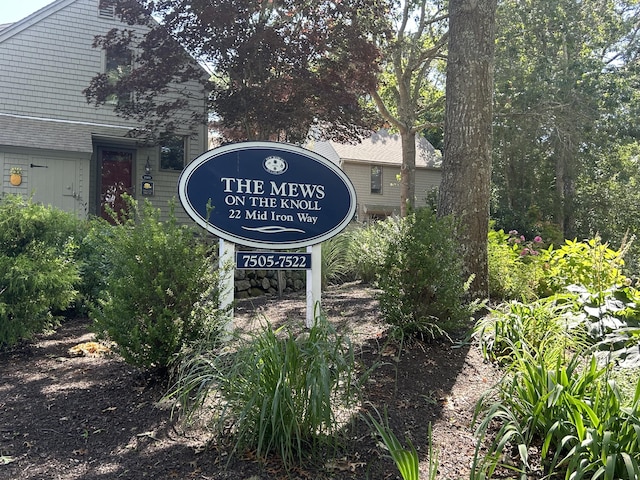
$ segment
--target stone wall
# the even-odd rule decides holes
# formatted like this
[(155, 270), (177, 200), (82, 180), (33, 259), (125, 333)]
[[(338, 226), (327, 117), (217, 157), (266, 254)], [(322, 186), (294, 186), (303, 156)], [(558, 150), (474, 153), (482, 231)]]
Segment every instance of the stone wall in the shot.
[[(288, 270), (284, 271), (268, 270), (250, 270), (236, 269), (234, 276), (234, 295), (236, 299), (243, 299), (251, 297), (255, 297), (267, 294), (274, 294), (295, 292), (304, 290), (306, 285), (306, 272), (303, 270)], [(279, 278), (282, 282), (282, 289), (279, 288)]]

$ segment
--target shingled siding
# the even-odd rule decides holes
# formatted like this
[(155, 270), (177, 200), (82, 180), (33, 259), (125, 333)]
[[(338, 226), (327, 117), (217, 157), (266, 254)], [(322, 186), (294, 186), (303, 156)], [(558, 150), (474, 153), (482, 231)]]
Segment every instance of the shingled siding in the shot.
[[(379, 165), (382, 169), (382, 194), (371, 193), (371, 168), (373, 164), (369, 164), (344, 160), (343, 169), (352, 182), (357, 193), (357, 199), (358, 207), (357, 212), (359, 220), (365, 221), (372, 207), (387, 207), (387, 212), (398, 214), (400, 207), (400, 187), (398, 177), (400, 170), (400, 166)], [(416, 206), (424, 206), (428, 192), (439, 186), (441, 175), (440, 170), (428, 168), (416, 168)]]
[[(117, 20), (100, 17), (98, 9), (99, 0), (58, 0), (33, 15), (0, 31), (0, 159), (0, 193), (28, 193), (34, 177), (25, 172), (22, 188), (10, 188), (7, 171), (21, 161), (24, 165), (48, 163), (48, 173), (64, 165), (64, 176), (72, 176), (74, 191), (82, 193), (82, 202), (88, 202), (90, 210), (95, 214), (97, 201), (96, 184), (97, 175), (96, 148), (107, 137), (112, 144), (138, 124), (118, 117), (109, 105), (98, 107), (88, 104), (82, 92), (89, 84), (92, 77), (104, 70), (104, 51), (92, 47), (95, 35), (105, 33), (114, 27), (124, 27)], [(155, 195), (148, 198), (165, 212), (168, 200), (177, 195), (177, 183), (179, 172), (159, 170), (159, 147), (137, 148), (135, 157), (134, 178), (135, 193), (138, 198), (144, 166), (148, 156), (152, 169)], [(207, 129), (203, 126), (187, 143), (186, 155), (189, 162), (206, 149)], [(69, 205), (68, 199), (58, 197), (44, 203)], [(200, 94), (197, 108), (205, 108), (205, 96)], [(187, 220), (186, 215), (179, 206), (176, 211), (180, 219)], [(196, 95), (201, 87), (194, 81), (191, 89)], [(65, 159), (76, 162), (72, 173)], [(122, 146), (137, 146), (130, 141), (122, 140)], [(177, 125), (186, 123), (183, 119), (175, 118)]]

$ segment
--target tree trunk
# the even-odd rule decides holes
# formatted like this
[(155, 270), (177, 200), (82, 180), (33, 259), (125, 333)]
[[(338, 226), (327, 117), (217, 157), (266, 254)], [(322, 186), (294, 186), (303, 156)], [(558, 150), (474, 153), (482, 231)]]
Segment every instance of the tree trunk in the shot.
[(457, 219), (457, 233), (466, 275), (474, 275), (470, 293), (477, 298), (488, 298), (488, 275), (487, 242), (489, 216), (492, 130), (492, 107), (496, 0), (451, 0), (449, 6), (449, 49), (447, 69), (443, 167), (438, 214), (442, 216), (451, 214)]
[(400, 195), (401, 205), (400, 216), (405, 217), (409, 207), (414, 209), (416, 200), (415, 183), (416, 159), (416, 150), (415, 141), (416, 133), (411, 129), (405, 130), (401, 130), (402, 154), (402, 160), (400, 184)]

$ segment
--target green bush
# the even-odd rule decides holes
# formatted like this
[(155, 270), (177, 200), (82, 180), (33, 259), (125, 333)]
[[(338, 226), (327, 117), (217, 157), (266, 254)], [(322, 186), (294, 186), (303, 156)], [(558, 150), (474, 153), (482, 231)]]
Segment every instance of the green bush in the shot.
[(450, 218), (437, 219), (431, 210), (424, 208), (411, 213), (406, 218), (395, 220), (397, 235), (390, 240), (379, 275), (378, 285), (382, 291), (379, 295), (380, 307), (386, 321), (395, 328), (397, 333), (403, 334), (439, 335), (445, 332), (453, 332), (466, 324), (470, 320), (471, 308), (465, 301), (466, 286), (463, 277), (461, 260), (457, 253), (457, 245), (454, 239), (452, 222)]
[(345, 281), (353, 280), (356, 276), (349, 258), (350, 247), (352, 243), (352, 231), (345, 231), (327, 240), (322, 243), (322, 266), (321, 270), (322, 278), (322, 288), (324, 289), (330, 284), (338, 284)]
[(564, 245), (557, 249), (552, 246), (541, 252), (541, 261), (545, 263), (544, 277), (541, 281), (539, 295), (546, 296), (556, 293), (571, 285), (581, 285), (593, 293), (603, 292), (614, 287), (623, 285), (626, 279), (623, 273), (624, 263), (624, 256), (628, 249), (629, 245), (624, 245), (616, 250), (610, 248), (608, 244), (602, 242), (600, 236), (580, 242), (576, 240), (566, 240)]
[(16, 196), (9, 195), (0, 199), (0, 348), (13, 345), (20, 340), (31, 336), (55, 325), (57, 321), (54, 315), (67, 308), (76, 296), (75, 285), (80, 281), (77, 268), (72, 260), (75, 247), (74, 234), (78, 225), (77, 220), (71, 214), (49, 207), (42, 206)]
[(216, 264), (210, 256), (208, 246), (197, 238), (193, 230), (177, 224), (172, 206), (169, 220), (163, 223), (159, 219), (160, 212), (146, 202), (141, 209), (135, 202), (130, 201), (129, 211), (120, 225), (94, 230), (95, 241), (105, 244), (99, 256), (108, 268), (103, 290), (97, 303), (91, 311), (97, 334), (116, 343), (118, 352), (128, 363), (138, 366), (164, 370), (185, 344), (220, 328), (223, 312), (218, 311), (218, 286)]
[[(623, 406), (620, 392), (609, 374), (609, 368), (599, 368), (594, 356), (585, 358), (577, 353), (566, 363), (554, 354), (555, 365), (543, 353), (551, 351), (526, 345), (517, 352), (510, 373), (500, 385), (499, 399), (484, 411), (485, 416), (478, 428), (479, 437), (475, 466), (475, 478), (490, 478), (497, 465), (514, 470), (524, 479), (542, 474), (545, 478), (559, 478), (563, 476), (568, 480), (588, 478), (635, 479), (640, 472), (640, 383), (637, 384), (633, 399), (628, 407)], [(540, 446), (541, 466), (542, 472), (533, 472), (529, 457), (530, 447)], [(479, 459), (480, 447), (487, 433), (497, 429), (483, 458)], [(480, 403), (477, 412), (483, 410)]]
[(528, 303), (513, 301), (499, 305), (490, 310), (489, 314), (479, 319), (476, 324), (474, 334), (486, 359), (508, 365), (514, 360), (517, 352), (527, 345), (546, 345), (553, 348), (559, 356), (568, 348), (579, 347), (580, 339), (573, 336), (569, 328), (569, 324), (573, 319), (571, 313), (574, 306), (571, 295), (562, 296), (558, 295)]
[(233, 430), (236, 451), (253, 450), (260, 459), (271, 453), (278, 454), (286, 466), (303, 463), (306, 455), (321, 445), (336, 445), (338, 422), (335, 410), (352, 404), (357, 397), (354, 354), (348, 339), (338, 334), (324, 317), (320, 315), (311, 329), (301, 333), (294, 332), (292, 328), (282, 327), (274, 332), (268, 322), (248, 338), (240, 339), (238, 349), (232, 353), (214, 355), (208, 345), (200, 346), (179, 365), (176, 385), (171, 394), (177, 397), (188, 412), (192, 412), (202, 405), (209, 394), (218, 396), (222, 400), (214, 400), (214, 408), (218, 415), (216, 429), (221, 436)]
[(95, 306), (101, 293), (105, 289), (111, 268), (109, 251), (113, 242), (110, 238), (114, 230), (111, 224), (100, 218), (94, 218), (85, 222), (84, 234), (80, 240), (74, 255), (81, 277), (81, 282), (78, 287), (79, 292), (78, 307), (86, 314), (90, 308)]
[(540, 279), (542, 275), (543, 262), (540, 262), (541, 236), (528, 241), (516, 231), (506, 233), (502, 230), (496, 231), (490, 227), (488, 235), (488, 245), (489, 287), (490, 295), (493, 299), (510, 300), (508, 299), (529, 300), (535, 299)]
[(350, 232), (350, 246), (348, 254), (348, 261), (357, 278), (367, 283), (377, 282), (379, 273), (384, 267), (385, 256), (391, 242), (399, 235), (399, 222), (391, 217), (383, 221), (378, 221), (366, 226), (357, 227)]

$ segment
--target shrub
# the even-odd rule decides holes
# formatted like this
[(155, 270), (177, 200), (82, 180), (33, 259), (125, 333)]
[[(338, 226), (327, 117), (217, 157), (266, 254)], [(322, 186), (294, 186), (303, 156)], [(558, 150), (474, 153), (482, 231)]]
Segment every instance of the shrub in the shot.
[(553, 348), (560, 355), (568, 348), (579, 346), (579, 340), (571, 335), (570, 328), (570, 323), (573, 319), (570, 313), (574, 306), (571, 301), (572, 295), (562, 296), (558, 295), (529, 303), (514, 301), (508, 302), (490, 310), (489, 314), (478, 320), (474, 330), (474, 335), (479, 341), (480, 347), (485, 358), (503, 364), (510, 364), (515, 358), (517, 351), (528, 345), (546, 345)]
[(79, 280), (78, 270), (72, 260), (74, 245), (73, 234), (78, 223), (71, 214), (49, 207), (45, 207), (9, 194), (0, 200), (0, 347), (11, 346), (20, 340), (31, 336), (55, 325), (57, 320), (54, 314), (68, 308), (77, 293), (74, 288)]
[(387, 220), (375, 222), (369, 225), (358, 227), (351, 232), (351, 239), (349, 251), (349, 261), (352, 269), (357, 277), (364, 282), (369, 283), (378, 281), (378, 275), (384, 266), (385, 257), (390, 244), (399, 234), (399, 223), (396, 219), (388, 218)]
[[(540, 452), (545, 472), (553, 478), (564, 454), (569, 450), (566, 443), (581, 425), (596, 421), (587, 408), (597, 394), (605, 370), (597, 367), (595, 357), (591, 357), (586, 366), (583, 357), (577, 353), (567, 363), (551, 348), (533, 346), (523, 343), (520, 349), (513, 349), (514, 361), (510, 368), (510, 373), (500, 385), (499, 399), (488, 408), (479, 402), (476, 415), (484, 408), (485, 415), (478, 428), (478, 445), (476, 456), (489, 429), (497, 428), (484, 458), (477, 465), (476, 478), (490, 478), (498, 465), (517, 471), (524, 480), (531, 473), (529, 461), (530, 446), (541, 445)], [(507, 447), (513, 447), (515, 461), (509, 457)], [(502, 459), (506, 453), (507, 463)]]
[(178, 368), (178, 380), (171, 394), (177, 397), (189, 414), (201, 406), (210, 393), (217, 393), (223, 401), (213, 404), (219, 417), (215, 430), (222, 435), (231, 429), (235, 436), (235, 450), (252, 449), (260, 459), (271, 453), (277, 453), (287, 467), (302, 462), (306, 454), (318, 446), (335, 444), (337, 426), (336, 411), (337, 407), (350, 405), (358, 397), (354, 382), (355, 362), (349, 339), (338, 335), (325, 318), (320, 315), (311, 329), (298, 335), (291, 328), (283, 327), (275, 331), (266, 322), (259, 331), (240, 341), (237, 351), (226, 355), (213, 355), (212, 350), (205, 345), (183, 359)]
[(351, 231), (345, 231), (327, 240), (322, 243), (322, 266), (321, 270), (322, 278), (322, 289), (326, 288), (330, 284), (334, 284), (342, 282), (346, 280), (355, 279), (355, 273), (349, 259), (349, 251), (352, 240), (352, 235)]
[(106, 287), (111, 267), (110, 263), (111, 237), (114, 231), (113, 226), (101, 218), (94, 218), (85, 222), (85, 232), (75, 251), (74, 256), (80, 272), (81, 282), (78, 287), (79, 293), (78, 306), (86, 312), (96, 305), (101, 293)]
[(452, 332), (465, 324), (470, 319), (471, 309), (465, 302), (466, 287), (463, 278), (461, 259), (458, 255), (453, 233), (453, 225), (450, 218), (437, 219), (434, 213), (428, 209), (419, 209), (403, 219), (395, 220), (397, 235), (390, 242), (384, 256), (384, 262), (379, 272), (379, 286), (382, 291), (379, 295), (380, 307), (386, 321), (394, 327), (397, 333), (436, 336), (443, 332)]
[(488, 238), (489, 289), (491, 297), (495, 299), (508, 299), (531, 300), (535, 298), (542, 272), (543, 263), (539, 259), (542, 239), (535, 236), (533, 241), (527, 242), (518, 232), (513, 230), (506, 234), (502, 229), (497, 231), (490, 228)]
[(91, 312), (97, 334), (116, 343), (117, 350), (128, 363), (138, 366), (164, 370), (183, 345), (219, 328), (223, 314), (217, 310), (218, 301), (217, 274), (206, 244), (198, 240), (192, 229), (177, 224), (172, 205), (168, 222), (159, 221), (159, 212), (146, 201), (141, 209), (130, 199), (129, 210), (121, 224), (94, 232), (107, 248), (103, 252), (108, 271), (104, 289), (97, 304)]
[(541, 258), (545, 265), (545, 274), (540, 286), (539, 295), (546, 296), (558, 292), (570, 285), (581, 285), (592, 293), (603, 292), (613, 287), (623, 285), (626, 279), (623, 273), (624, 257), (629, 245), (623, 245), (617, 250), (611, 249), (607, 243), (602, 243), (601, 238), (598, 236), (582, 242), (566, 240), (564, 245), (555, 251), (552, 246), (542, 252)]

